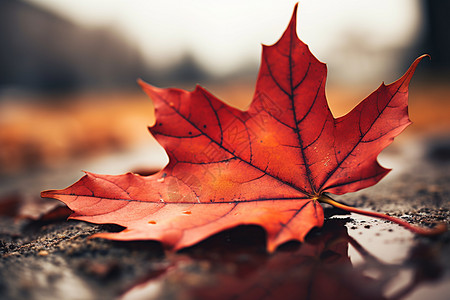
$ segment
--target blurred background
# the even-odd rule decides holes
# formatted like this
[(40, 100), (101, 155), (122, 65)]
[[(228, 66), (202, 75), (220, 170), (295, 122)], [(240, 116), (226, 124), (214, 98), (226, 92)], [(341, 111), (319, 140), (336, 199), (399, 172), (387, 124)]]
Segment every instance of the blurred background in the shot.
[[(71, 183), (81, 169), (102, 173), (120, 173), (130, 170), (148, 170), (160, 168), (167, 162), (164, 152), (149, 135), (146, 127), (154, 122), (151, 102), (140, 90), (136, 83), (137, 77), (160, 87), (170, 86), (191, 89), (198, 82), (224, 101), (244, 109), (252, 98), (261, 52), (261, 44), (274, 44), (286, 28), (296, 1), (257, 0), (251, 1), (221, 1), (85, 0), (71, 1), (49, 0), (0, 0), (0, 192), (15, 191), (40, 179), (37, 189), (43, 189), (57, 178), (67, 178), (62, 185)], [(402, 75), (416, 57), (428, 52), (432, 58), (421, 63), (411, 84), (411, 119), (416, 123), (406, 131), (411, 135), (425, 132), (447, 132), (450, 127), (450, 32), (450, 1), (415, 0), (379, 1), (334, 0), (299, 0), (298, 34), (319, 60), (328, 63), (327, 96), (335, 116), (344, 114), (383, 82), (390, 83)]]

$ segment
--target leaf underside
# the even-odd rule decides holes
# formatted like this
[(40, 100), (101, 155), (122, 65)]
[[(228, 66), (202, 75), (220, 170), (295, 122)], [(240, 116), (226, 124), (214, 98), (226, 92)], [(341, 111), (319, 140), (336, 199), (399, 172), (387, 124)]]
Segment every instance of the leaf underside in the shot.
[(322, 207), (317, 201), (323, 193), (342, 194), (359, 190), (375, 184), (390, 171), (378, 165), (377, 155), (402, 131), (410, 124), (407, 109), (408, 86), (417, 65), (423, 56), (418, 58), (401, 78), (392, 84), (382, 85), (346, 115), (335, 119), (329, 109), (325, 96), (326, 66), (315, 58), (304, 43), (298, 39), (296, 32), (296, 6), (291, 20), (281, 39), (273, 46), (263, 46), (262, 60), (254, 97), (248, 110), (242, 111), (227, 105), (199, 86), (192, 92), (172, 88), (160, 89), (140, 81), (142, 88), (154, 101), (156, 120), (150, 131), (167, 152), (170, 163), (157, 174), (145, 177), (130, 173), (116, 176), (88, 173), (75, 184), (65, 189), (46, 191), (41, 196), (62, 200), (74, 211), (70, 218), (96, 223), (115, 223), (127, 228), (119, 233), (100, 233), (95, 236), (117, 240), (136, 240), (149, 239), (161, 241), (167, 248), (175, 250), (192, 245), (217, 232), (243, 224), (261, 225), (267, 232), (267, 250), (272, 251), (279, 245), (290, 240), (302, 240), (313, 227), (321, 227), (324, 219)]

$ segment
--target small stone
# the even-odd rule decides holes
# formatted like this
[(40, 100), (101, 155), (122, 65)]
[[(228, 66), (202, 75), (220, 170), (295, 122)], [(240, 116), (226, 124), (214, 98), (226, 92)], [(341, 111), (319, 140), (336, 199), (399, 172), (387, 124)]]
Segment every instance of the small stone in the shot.
[(42, 250), (38, 252), (38, 255), (41, 256), (46, 256), (50, 253), (49, 252), (45, 250)]

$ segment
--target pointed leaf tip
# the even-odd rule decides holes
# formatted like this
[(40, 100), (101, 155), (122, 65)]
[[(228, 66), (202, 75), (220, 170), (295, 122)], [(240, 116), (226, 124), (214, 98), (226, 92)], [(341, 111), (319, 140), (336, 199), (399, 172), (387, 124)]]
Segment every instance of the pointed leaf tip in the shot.
[(292, 31), (293, 31), (293, 35), (296, 36), (297, 36), (297, 19), (298, 3), (296, 3), (289, 23), (287, 28), (284, 34), (287, 34), (292, 35), (292, 33), (288, 33)]
[(404, 91), (408, 89), (408, 86), (414, 74), (417, 67), (422, 60), (427, 57), (431, 60), (431, 56), (427, 54), (424, 54), (415, 59), (415, 60), (408, 69), (403, 76), (393, 83), (391, 84), (394, 85), (400, 83), (403, 88), (401, 89)]
[(291, 17), (290, 24), (291, 24), (296, 28), (297, 19), (298, 3), (299, 2), (297, 2), (294, 7), (293, 13)]
[(40, 194), (41, 197), (44, 198), (52, 198), (53, 193), (51, 193), (55, 190), (45, 190), (46, 191), (42, 191)]

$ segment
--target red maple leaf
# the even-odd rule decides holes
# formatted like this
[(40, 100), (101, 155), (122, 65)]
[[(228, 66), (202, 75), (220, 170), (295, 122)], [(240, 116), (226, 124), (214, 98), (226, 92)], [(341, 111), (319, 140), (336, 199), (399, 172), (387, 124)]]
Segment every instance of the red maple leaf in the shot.
[[(360, 211), (335, 202), (325, 193), (341, 194), (352, 192), (375, 184), (390, 171), (378, 165), (377, 156), (410, 123), (407, 112), (408, 85), (418, 63), (423, 57), (418, 58), (400, 79), (389, 85), (382, 85), (345, 116), (335, 119), (329, 110), (325, 95), (326, 67), (311, 54), (307, 46), (296, 35), (296, 6), (289, 26), (279, 41), (271, 46), (263, 46), (262, 62), (253, 100), (248, 110), (243, 111), (230, 107), (199, 86), (192, 92), (171, 88), (162, 90), (140, 81), (143, 90), (154, 100), (156, 120), (150, 131), (169, 154), (169, 164), (157, 174), (145, 177), (129, 173), (118, 176), (88, 174), (73, 185), (63, 190), (44, 191), (41, 196), (63, 200), (74, 212), (70, 218), (96, 223), (114, 223), (127, 227), (119, 233), (101, 233), (94, 236), (117, 240), (136, 240), (149, 239), (161, 241), (166, 247), (176, 250), (193, 244), (222, 230), (244, 224), (261, 225), (267, 232), (267, 250), (272, 251), (279, 245), (290, 240), (302, 240), (313, 227), (321, 227), (324, 221), (323, 210), (319, 202), (327, 202), (351, 211)], [(392, 219), (386, 215), (367, 213), (376, 216)]]

